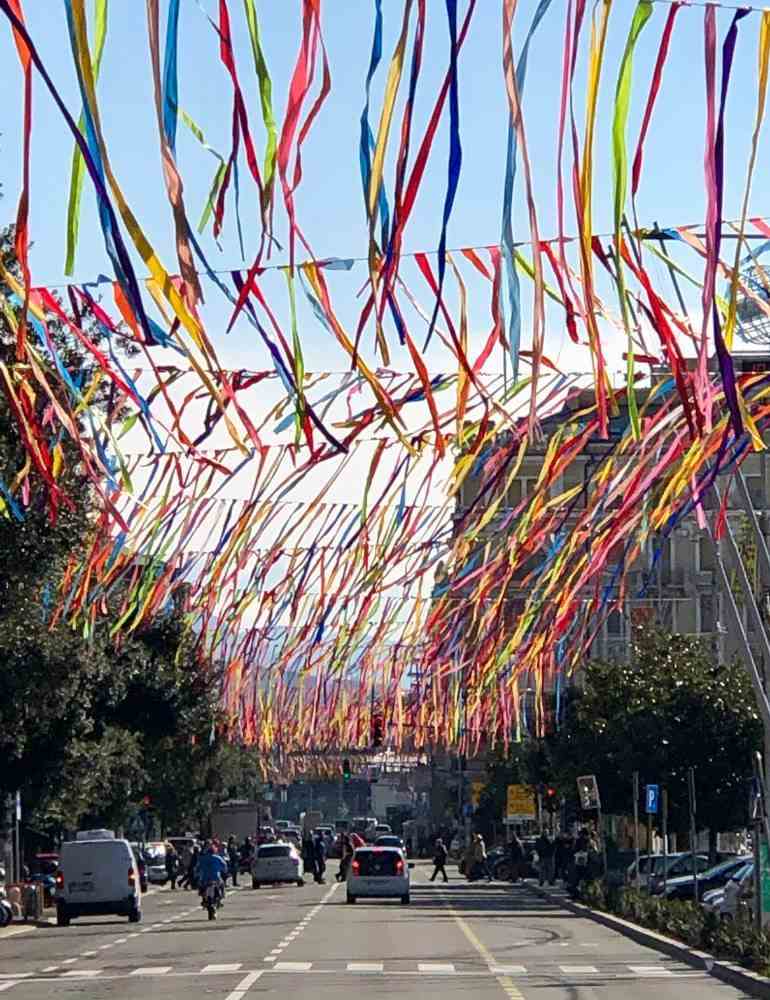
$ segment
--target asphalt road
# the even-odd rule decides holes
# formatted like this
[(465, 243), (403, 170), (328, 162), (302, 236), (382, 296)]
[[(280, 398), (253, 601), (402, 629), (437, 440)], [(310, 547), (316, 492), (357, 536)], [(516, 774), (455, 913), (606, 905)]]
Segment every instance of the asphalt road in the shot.
[(195, 893), (164, 890), (144, 898), (142, 924), (132, 925), (123, 919), (95, 918), (78, 920), (68, 928), (46, 927), (0, 937), (0, 992), (16, 1000), (83, 1000), (211, 997), (215, 1000), (254, 1000), (265, 994), (301, 1000), (333, 1000), (341, 995), (434, 1000), (471, 996), (480, 1000), (595, 1000), (620, 997), (627, 1000), (736, 1000), (742, 993), (537, 897), (527, 890), (498, 883), (469, 884), (455, 877), (448, 885), (427, 883), (428, 869), (419, 864), (413, 873), (411, 906), (384, 900), (346, 905), (344, 887), (335, 885), (231, 890), (216, 923), (209, 923)]

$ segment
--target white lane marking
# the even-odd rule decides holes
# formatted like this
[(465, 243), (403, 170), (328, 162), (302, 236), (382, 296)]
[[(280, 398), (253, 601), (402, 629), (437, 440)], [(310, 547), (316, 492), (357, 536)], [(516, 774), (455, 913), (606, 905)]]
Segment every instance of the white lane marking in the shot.
[(271, 954), (276, 955), (280, 954), (283, 949), (279, 947), (271, 950)]
[(5, 979), (19, 979), (31, 977), (35, 974), (31, 972), (23, 972), (25, 973), (7, 974), (0, 974), (0, 978)]
[(114, 940), (113, 944), (121, 944), (126, 943), (127, 939), (128, 938), (120, 938)]
[(242, 1000), (246, 993), (255, 982), (261, 977), (264, 970), (259, 970), (248, 973), (238, 984), (235, 988), (224, 1000)]
[(71, 964), (77, 961), (77, 958), (70, 958), (63, 961), (62, 964)]
[(347, 965), (347, 971), (355, 973), (382, 973), (384, 970), (384, 963), (380, 962), (349, 962)]
[(80, 957), (92, 957), (96, 955), (98, 951), (94, 950), (88, 950), (90, 951), (85, 951), (81, 953), (80, 952)]
[(231, 964), (210, 964), (205, 966), (201, 971), (203, 973), (231, 973), (239, 971), (242, 967), (242, 963), (233, 963)]
[(562, 972), (566, 974), (597, 974), (598, 970), (595, 966), (589, 965), (563, 965), (559, 967)]
[(628, 968), (634, 973), (638, 975), (673, 975), (673, 971), (659, 965), (647, 966), (629, 965)]
[[(17, 980), (0, 983), (0, 992), (7, 990), (18, 984), (17, 983)], [(3, 935), (6, 936), (11, 936), (9, 935)]]
[(276, 961), (276, 957), (271, 955), (272, 956), (267, 956), (263, 958), (263, 962), (274, 962)]
[(289, 972), (308, 972), (312, 967), (312, 962), (278, 962), (274, 967), (274, 971)]
[(526, 967), (521, 965), (493, 965), (488, 968), (493, 975), (525, 975), (527, 971)]
[(420, 973), (437, 974), (455, 974), (455, 967), (453, 963), (418, 963), (418, 970)]
[(162, 975), (171, 971), (172, 967), (168, 966), (159, 966), (155, 967), (140, 967), (132, 971), (131, 975), (135, 976), (146, 975)]
[(291, 942), (291, 940), (290, 939), (286, 939), (280, 942), (279, 943), (279, 947), (284, 948), (288, 947)]
[(42, 971), (44, 973), (48, 973), (56, 971), (59, 969), (59, 965), (52, 965), (54, 966), (49, 966), (44, 968)]
[(135, 938), (139, 936), (139, 932), (134, 932), (128, 935), (129, 939), (131, 939)]
[[(10, 930), (5, 930), (1, 936), (0, 934), (0, 940), (4, 940), (9, 937), (30, 932), (38, 928), (34, 926), (24, 926)], [(9, 988), (5, 986), (4, 989)]]
[(100, 974), (102, 971), (100, 968), (95, 970), (72, 970), (62, 973), (62, 977), (94, 977)]

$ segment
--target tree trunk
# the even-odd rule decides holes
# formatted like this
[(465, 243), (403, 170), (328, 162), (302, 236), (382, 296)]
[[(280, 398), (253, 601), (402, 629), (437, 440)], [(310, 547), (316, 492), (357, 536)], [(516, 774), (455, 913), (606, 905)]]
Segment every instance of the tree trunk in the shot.
[(717, 863), (717, 839), (718, 833), (716, 829), (710, 826), (709, 831), (709, 859), (711, 866)]

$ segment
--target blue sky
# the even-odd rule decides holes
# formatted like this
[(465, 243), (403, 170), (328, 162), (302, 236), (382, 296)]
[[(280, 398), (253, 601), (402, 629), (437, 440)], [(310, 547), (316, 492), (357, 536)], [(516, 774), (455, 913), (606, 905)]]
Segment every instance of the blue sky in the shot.
[[(304, 180), (297, 197), (298, 216), (317, 255), (365, 256), (368, 244), (357, 157), (359, 119), (373, 26), (374, 0), (323, 0), (323, 25), (332, 71), (332, 93), (304, 148)], [(173, 229), (161, 174), (149, 69), (146, 22), (142, 0), (113, 0), (99, 94), (112, 162), (131, 206), (168, 268), (174, 270)], [(701, 220), (704, 212), (703, 161), (704, 109), (703, 8), (693, 7), (680, 11), (658, 106), (649, 138), (639, 201), (640, 222), (667, 225)], [(479, 0), (460, 66), (463, 170), (449, 233), (449, 247), (499, 242), (507, 108), (501, 68), (501, 0)], [(55, 284), (63, 280), (65, 219), (71, 138), (39, 79), (35, 81), (31, 224), (34, 282)], [(562, 40), (566, 0), (554, 0), (532, 45), (524, 106), (542, 235), (555, 234), (555, 157)], [(184, 0), (180, 33), (180, 102), (205, 131), (208, 141), (223, 154), (229, 149), (232, 96), (215, 35), (202, 10), (216, 16), (215, 0)], [(725, 216), (738, 214), (754, 111), (758, 13), (741, 23), (727, 117)], [(611, 228), (610, 131), (616, 74), (635, 4), (628, 0), (615, 0), (601, 90), (596, 150), (595, 223), (599, 232)], [(14, 217), (21, 166), (21, 79), (9, 29), (0, 33), (0, 62), (4, 99), (0, 113), (0, 177), (5, 195), (0, 211), (5, 220)], [(299, 40), (300, 0), (257, 0), (279, 121)], [(70, 109), (77, 115), (79, 104), (62, 0), (25, 3), (29, 29)], [(436, 248), (445, 186), (448, 139), (445, 121), (439, 132), (419, 200), (405, 237), (406, 250)], [(421, 136), (449, 57), (445, 3), (431, 0), (415, 130)], [(190, 217), (196, 221), (213, 173), (214, 160), (181, 127), (178, 154)], [(629, 139), (632, 148), (668, 6), (657, 3), (637, 49)], [(85, 281), (109, 269), (87, 181), (75, 278)], [(251, 125), (261, 151), (263, 135), (241, 0), (229, 0), (242, 85), (247, 96)], [(237, 356), (249, 367), (269, 367), (269, 361), (248, 334), (235, 333), (228, 343), (218, 332), (227, 310), (210, 301), (211, 337), (229, 358)], [(384, 0), (385, 54), (373, 87), (372, 116), (376, 123), (383, 83), (401, 19), (401, 0)], [(364, 267), (332, 279), (335, 302), (344, 320), (352, 322)], [(215, 266), (232, 267), (242, 264), (231, 211), (221, 253), (207, 234), (203, 242)], [(248, 255), (258, 244), (254, 190), (242, 168), (242, 212)], [(330, 365), (328, 336), (303, 313), (303, 338), (313, 363)], [(765, 130), (751, 207), (756, 214), (770, 213), (765, 168), (770, 140)], [(583, 123), (584, 73), (589, 30), (585, 29), (575, 93), (579, 128)], [(515, 22), (515, 44), (521, 43), (536, 4), (521, 0)], [(472, 308), (477, 306), (479, 329), (488, 327), (488, 297), (471, 280)], [(528, 229), (519, 182), (515, 218), (515, 235), (525, 240)], [(565, 341), (558, 315), (549, 315), (549, 343), (556, 352)], [(730, 17), (724, 10), (718, 18), (720, 45)], [(285, 218), (279, 212), (279, 232), (285, 235)], [(275, 296), (284, 294), (276, 278)]]

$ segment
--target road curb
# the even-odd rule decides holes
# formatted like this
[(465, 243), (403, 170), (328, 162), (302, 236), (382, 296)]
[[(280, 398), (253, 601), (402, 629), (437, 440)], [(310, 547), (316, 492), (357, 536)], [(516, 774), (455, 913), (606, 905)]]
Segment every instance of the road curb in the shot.
[(654, 949), (683, 962), (755, 997), (770, 1000), (770, 979), (730, 962), (719, 960), (709, 953), (692, 948), (675, 939), (670, 938), (614, 915), (594, 909), (558, 894), (550, 892), (538, 886), (528, 886), (535, 894), (576, 914), (588, 918), (633, 940), (637, 943)]

